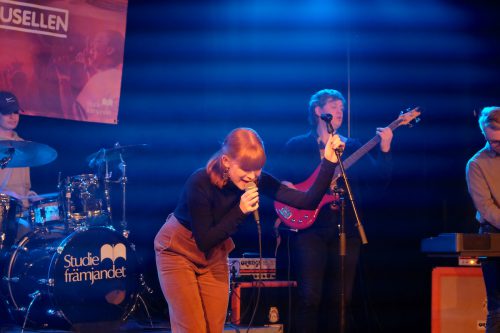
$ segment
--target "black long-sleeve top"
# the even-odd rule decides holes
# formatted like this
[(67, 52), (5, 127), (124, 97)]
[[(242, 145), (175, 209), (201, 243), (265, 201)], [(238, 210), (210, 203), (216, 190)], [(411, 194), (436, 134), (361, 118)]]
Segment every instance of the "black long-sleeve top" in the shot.
[[(240, 198), (243, 192), (230, 181), (224, 186), (220, 188), (211, 183), (210, 178), (205, 169), (199, 169), (190, 176), (183, 189), (180, 199), (174, 212), (175, 216), (183, 226), (192, 231), (198, 248), (203, 252), (207, 252), (213, 247), (226, 239), (236, 232), (238, 227), (246, 217), (239, 207)], [(324, 159), (317, 179), (307, 192), (303, 192), (289, 188), (281, 184), (278, 179), (263, 171), (258, 181), (259, 194), (264, 195), (270, 198), (300, 209), (315, 209), (329, 186), (336, 164)]]

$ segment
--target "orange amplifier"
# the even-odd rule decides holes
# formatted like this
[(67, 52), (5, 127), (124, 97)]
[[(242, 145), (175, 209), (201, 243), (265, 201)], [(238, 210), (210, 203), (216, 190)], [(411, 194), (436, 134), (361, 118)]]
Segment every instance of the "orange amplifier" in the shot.
[(272, 280), (276, 278), (276, 258), (263, 258), (261, 263), (259, 258), (229, 258), (229, 266), (230, 272), (232, 277), (241, 280)]

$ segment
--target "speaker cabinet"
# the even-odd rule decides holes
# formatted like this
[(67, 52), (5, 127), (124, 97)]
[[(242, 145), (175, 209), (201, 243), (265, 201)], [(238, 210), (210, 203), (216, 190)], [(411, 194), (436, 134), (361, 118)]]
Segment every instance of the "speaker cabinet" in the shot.
[(487, 312), (486, 295), (481, 268), (477, 267), (435, 267), (432, 272), (432, 310), (431, 319), (432, 333), (468, 333), (485, 331), (485, 325)]
[[(257, 299), (258, 290), (260, 287), (260, 295), (255, 317), (252, 325), (259, 326), (273, 324), (283, 324), (287, 326), (289, 319), (289, 311), (294, 311), (290, 306), (294, 306), (296, 298), (296, 281), (254, 281), (252, 282), (239, 282), (234, 283), (231, 297), (231, 322), (236, 325), (248, 325), (253, 313)], [(291, 312), (292, 317), (294, 312)]]

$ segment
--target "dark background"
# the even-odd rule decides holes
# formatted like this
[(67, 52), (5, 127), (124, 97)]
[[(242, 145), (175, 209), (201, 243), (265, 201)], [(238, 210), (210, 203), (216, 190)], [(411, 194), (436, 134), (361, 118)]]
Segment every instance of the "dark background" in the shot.
[[(350, 98), (350, 135), (366, 141), (374, 135), (375, 127), (388, 125), (407, 107), (422, 106), (422, 120), (416, 127), (397, 129), (393, 143), (395, 169), (390, 187), (380, 192), (377, 203), (364, 212), (364, 222), (370, 242), (363, 252), (365, 290), (363, 294), (369, 301), (371, 319), (381, 331), (426, 332), (430, 326), (430, 272), (435, 263), (419, 252), (420, 240), (442, 232), (475, 231), (474, 210), (467, 194), (464, 172), (466, 161), (484, 144), (474, 114), (484, 106), (498, 104), (499, 77), (498, 6), (481, 1), (252, 1), (146, 1), (130, 0), (129, 4), (122, 90), (118, 125), (105, 125), (35, 117), (23, 117), (17, 132), (26, 139), (47, 144), (58, 150), (58, 159), (50, 164), (32, 169), (33, 189), (39, 193), (56, 192), (59, 172), (62, 177), (95, 172), (84, 162), (87, 156), (101, 148), (110, 148), (116, 141), (123, 145), (145, 143), (150, 145), (149, 150), (125, 154), (128, 169), (127, 218), (148, 285), (154, 289), (154, 294), (144, 296), (153, 316), (165, 318), (166, 306), (158, 286), (154, 260), (153, 239), (166, 217), (174, 208), (184, 181), (193, 170), (204, 165), (231, 129), (242, 126), (254, 128), (264, 139), (270, 162), (288, 138), (307, 131), (307, 103), (312, 93), (324, 88), (338, 89)], [(249, 222), (238, 236), (236, 254), (257, 250), (255, 227)], [(115, 221), (121, 220), (121, 189), (115, 184), (112, 191)], [(265, 227), (265, 254), (272, 253), (273, 241), (269, 227)], [(263, 221), (269, 226), (275, 219), (269, 209), (263, 209)], [(120, 172), (114, 168), (113, 177), (118, 179)]]

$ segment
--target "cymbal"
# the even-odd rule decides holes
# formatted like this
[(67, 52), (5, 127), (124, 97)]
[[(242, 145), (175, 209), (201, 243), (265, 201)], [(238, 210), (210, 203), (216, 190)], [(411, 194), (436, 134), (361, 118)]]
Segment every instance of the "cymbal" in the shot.
[(43, 165), (51, 162), (56, 159), (57, 153), (54, 149), (47, 145), (30, 141), (4, 140), (0, 140), (0, 163), (4, 163), (6, 167), (10, 168), (19, 167), (31, 167)]
[(102, 148), (98, 151), (88, 156), (87, 156), (86, 160), (91, 168), (99, 164), (104, 162), (108, 162), (116, 160), (120, 160), (120, 156), (127, 155), (130, 153), (135, 153), (143, 151), (150, 146), (147, 144), (137, 144), (133, 145), (117, 146), (110, 148)]

